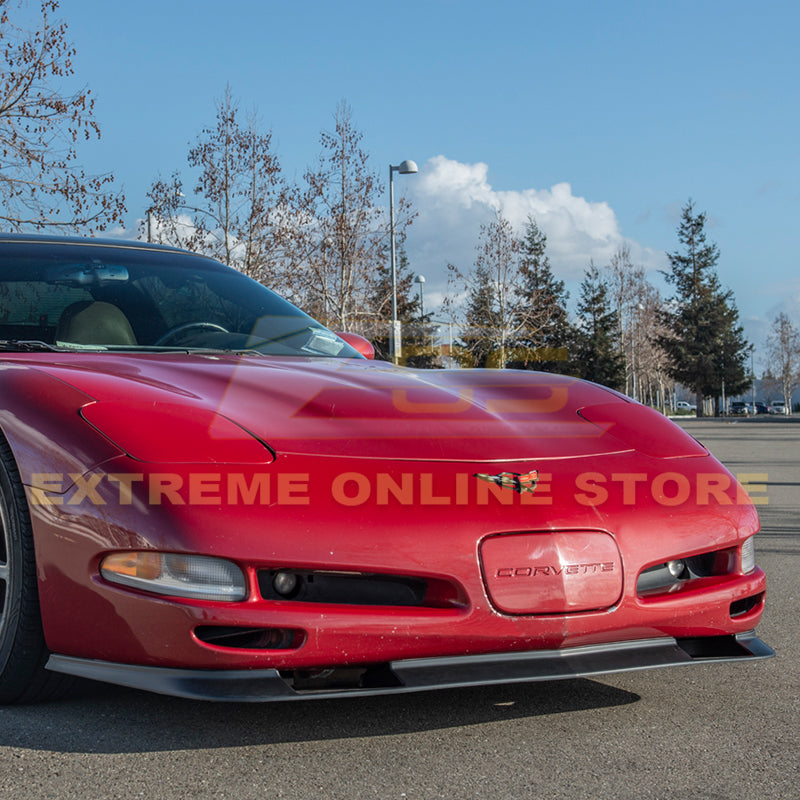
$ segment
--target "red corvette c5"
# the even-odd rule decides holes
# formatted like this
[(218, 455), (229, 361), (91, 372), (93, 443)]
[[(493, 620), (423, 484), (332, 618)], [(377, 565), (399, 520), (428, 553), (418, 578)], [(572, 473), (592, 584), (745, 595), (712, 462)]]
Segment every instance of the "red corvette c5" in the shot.
[(0, 245), (0, 702), (42, 700), (60, 690), (66, 676), (80, 676), (170, 694), (219, 700), (275, 700), (572, 677), (667, 665), (757, 659), (773, 654), (753, 633), (764, 609), (765, 575), (755, 564), (753, 538), (760, 525), (751, 500), (735, 479), (702, 445), (656, 412), (598, 385), (556, 375), (494, 370), (409, 370), (370, 360), (366, 341), (330, 332), (263, 286), (210, 259), (168, 248), (128, 243), (4, 235)]

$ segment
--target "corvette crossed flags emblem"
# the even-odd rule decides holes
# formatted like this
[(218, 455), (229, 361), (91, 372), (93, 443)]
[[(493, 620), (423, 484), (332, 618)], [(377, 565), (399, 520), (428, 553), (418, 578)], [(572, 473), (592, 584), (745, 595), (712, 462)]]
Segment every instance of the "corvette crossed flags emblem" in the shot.
[(509, 472), (505, 472), (494, 475), (479, 473), (475, 473), (474, 477), (487, 482), (493, 483), (504, 488), (509, 488), (519, 493), (526, 492), (534, 493), (539, 479), (538, 470), (533, 470), (524, 474)]

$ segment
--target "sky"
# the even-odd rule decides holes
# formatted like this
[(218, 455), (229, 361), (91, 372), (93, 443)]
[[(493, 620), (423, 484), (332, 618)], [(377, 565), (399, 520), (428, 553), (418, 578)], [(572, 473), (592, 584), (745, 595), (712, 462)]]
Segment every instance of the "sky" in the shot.
[(676, 250), (680, 211), (689, 199), (708, 215), (707, 234), (720, 248), (719, 279), (733, 292), (748, 339), (761, 351), (774, 315), (783, 310), (800, 325), (800, 47), (800, 2), (582, 0), (542, 1), (405, 0), (402, 4), (331, 0), (138, 0), (132, 3), (61, 0), (60, 10), (76, 48), (75, 79), (91, 88), (103, 139), (81, 147), (81, 162), (90, 172), (113, 172), (126, 194), (128, 210), (122, 235), (133, 236), (152, 180), (180, 169), (187, 178), (186, 153), (204, 127), (214, 123), (214, 106), (229, 85), (243, 111), (254, 111), (269, 130), (286, 178), (298, 179), (320, 152), (319, 131), (332, 128), (336, 105), (346, 100), (374, 170), (387, 178), (389, 165), (411, 158), (421, 167), (417, 175), (395, 176), (395, 191), (409, 197), (420, 215), (408, 233), (407, 248), (412, 270), (425, 275), (425, 308), (433, 311), (444, 290), (446, 264), (472, 265), (480, 227), (500, 209), (520, 231), (530, 213), (548, 236), (548, 252), (555, 275), (565, 280), (576, 303), (581, 275), (591, 260), (603, 266), (622, 243), (629, 245), (635, 263), (645, 266), (655, 284), (669, 295), (659, 271), (668, 268), (666, 253)]

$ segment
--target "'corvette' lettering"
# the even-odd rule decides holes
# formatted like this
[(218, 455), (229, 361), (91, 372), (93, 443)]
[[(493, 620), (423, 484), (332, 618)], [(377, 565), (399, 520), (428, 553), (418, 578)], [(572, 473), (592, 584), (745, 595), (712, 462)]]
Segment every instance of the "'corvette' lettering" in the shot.
[(543, 576), (557, 576), (563, 574), (567, 575), (592, 574), (603, 572), (610, 572), (615, 570), (615, 562), (594, 562), (590, 563), (572, 564), (559, 566), (549, 565), (539, 565), (531, 567), (513, 567), (501, 568), (496, 571), (496, 578), (521, 578)]

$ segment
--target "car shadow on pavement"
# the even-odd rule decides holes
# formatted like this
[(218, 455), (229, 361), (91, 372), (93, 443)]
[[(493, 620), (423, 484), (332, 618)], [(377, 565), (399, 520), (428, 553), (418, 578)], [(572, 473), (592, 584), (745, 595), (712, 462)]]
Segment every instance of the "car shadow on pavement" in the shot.
[(236, 704), (198, 702), (88, 682), (81, 683), (65, 700), (40, 705), (0, 707), (0, 746), (54, 752), (114, 754), (203, 749), (395, 735), (625, 705), (641, 699), (635, 694), (585, 678), (560, 681), (454, 689), (388, 696), (272, 703)]

